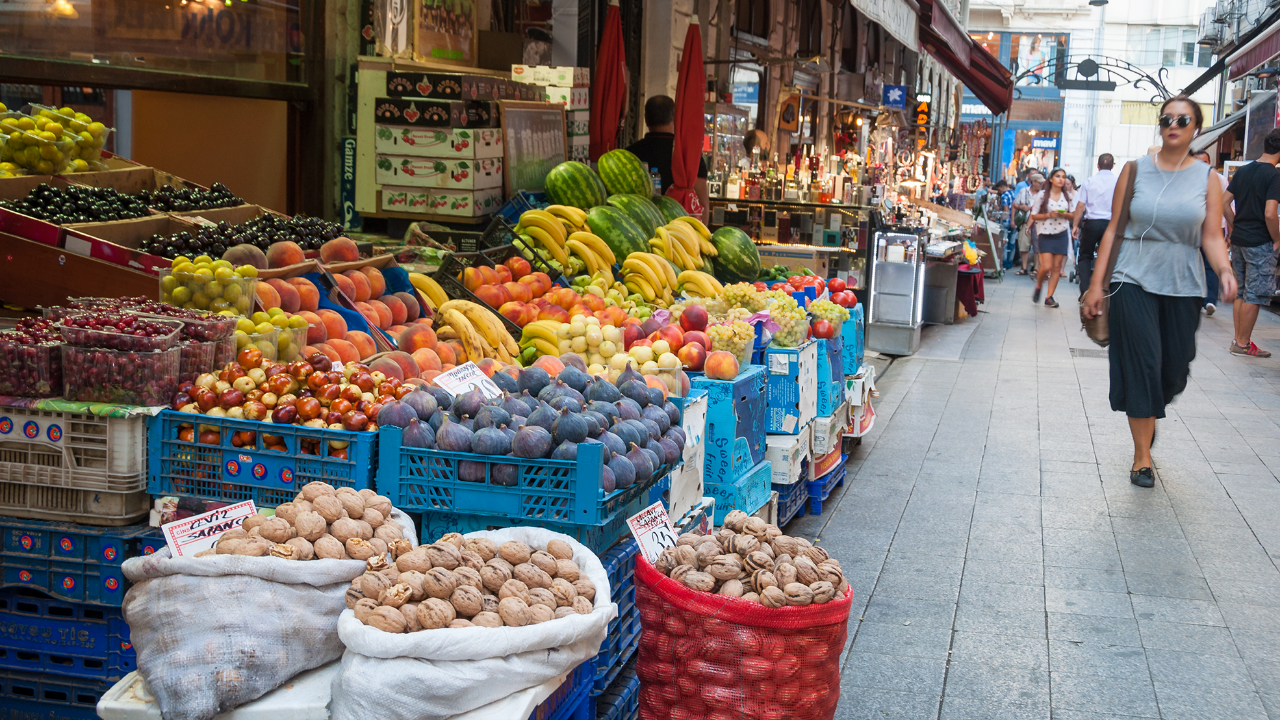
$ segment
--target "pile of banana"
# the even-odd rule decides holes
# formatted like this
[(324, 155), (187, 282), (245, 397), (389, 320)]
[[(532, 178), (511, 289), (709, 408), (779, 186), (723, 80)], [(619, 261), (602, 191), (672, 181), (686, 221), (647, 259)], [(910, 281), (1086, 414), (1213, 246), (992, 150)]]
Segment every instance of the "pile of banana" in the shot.
[(562, 323), (554, 320), (538, 320), (525, 325), (522, 330), (522, 337), (519, 344), (521, 364), (529, 362), (541, 355), (550, 355), (557, 358), (560, 354), (558, 332)]
[(693, 297), (710, 298), (717, 298), (722, 296), (724, 292), (723, 285), (711, 274), (698, 270), (684, 270), (676, 277), (681, 291)]
[(578, 208), (561, 205), (551, 205), (544, 209), (531, 209), (522, 214), (515, 231), (548, 251), (564, 274), (571, 276), (586, 272), (592, 275), (600, 273), (613, 283), (612, 266), (617, 262), (614, 253), (603, 240), (589, 230), (586, 225), (586, 212)]
[(421, 273), (409, 272), (408, 276), (411, 283), (419, 292), (426, 301), (433, 311), (438, 311), (441, 306), (448, 302), (447, 295), (441, 286), (432, 278)]
[(719, 253), (710, 241), (711, 234), (709, 230), (700, 220), (685, 215), (655, 230), (658, 236), (649, 240), (649, 245), (654, 251), (672, 262), (679, 268), (685, 270), (707, 270), (709, 265), (702, 256), (716, 257)]
[(485, 358), (493, 358), (505, 363), (513, 363), (521, 349), (495, 314), (486, 307), (464, 300), (448, 300), (440, 305), (437, 313), (436, 332), (438, 340), (456, 339), (461, 342), (469, 360), (475, 362)]

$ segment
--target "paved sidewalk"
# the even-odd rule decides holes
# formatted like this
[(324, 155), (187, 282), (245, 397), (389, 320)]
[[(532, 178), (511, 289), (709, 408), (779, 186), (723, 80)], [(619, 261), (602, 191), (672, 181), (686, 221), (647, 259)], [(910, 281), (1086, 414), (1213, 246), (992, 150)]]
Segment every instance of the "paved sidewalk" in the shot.
[[(1031, 304), (1029, 280), (1011, 277), (1002, 283), (988, 282), (986, 310), (966, 327), (930, 328), (926, 356), (897, 360), (879, 381), (878, 424), (849, 461), (850, 475), (841, 495), (822, 516), (793, 521), (788, 532), (818, 539), (841, 562), (856, 593), (837, 718), (1114, 720), (1131, 716), (1197, 720), (1280, 720), (1280, 434), (1280, 361), (1235, 358), (1226, 352), (1232, 329), (1229, 307), (1202, 322), (1190, 384), (1158, 426), (1156, 489), (1140, 490), (1127, 481), (1132, 449), (1124, 417), (1108, 408), (1107, 362), (1079, 329), (1072, 285), (1060, 285), (1058, 310)], [(1280, 356), (1280, 318), (1263, 312), (1254, 339)]]

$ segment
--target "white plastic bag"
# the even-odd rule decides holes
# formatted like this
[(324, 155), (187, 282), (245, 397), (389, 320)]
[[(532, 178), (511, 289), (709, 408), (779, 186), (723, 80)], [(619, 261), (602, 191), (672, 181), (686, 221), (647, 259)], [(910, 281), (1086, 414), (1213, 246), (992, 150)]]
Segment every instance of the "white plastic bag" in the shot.
[(576, 615), (524, 627), (435, 629), (401, 634), (386, 633), (358, 622), (351, 611), (342, 612), (337, 631), (346, 649), (332, 689), (331, 720), (437, 720), (464, 713), (564, 674), (598, 653), (607, 633), (607, 624), (617, 616), (617, 606), (611, 600), (608, 576), (599, 559), (584, 546), (565, 535), (532, 526), (471, 533), (465, 537), (486, 537), (499, 544), (514, 539), (542, 549), (554, 538), (569, 543), (581, 573), (596, 586), (594, 609), (590, 615)]
[[(365, 561), (324, 559), (301, 561), (231, 555), (172, 559), (167, 548), (153, 555), (126, 560), (122, 569), (133, 585), (126, 594), (122, 608), (136, 653), (138, 669), (146, 681), (165, 720), (206, 720), (264, 695), (302, 672), (337, 659), (344, 649), (337, 633), (337, 618), (346, 609), (345, 594), (352, 580), (365, 572)], [(407, 515), (394, 509), (391, 516), (404, 530), (404, 536), (416, 545), (416, 530)]]

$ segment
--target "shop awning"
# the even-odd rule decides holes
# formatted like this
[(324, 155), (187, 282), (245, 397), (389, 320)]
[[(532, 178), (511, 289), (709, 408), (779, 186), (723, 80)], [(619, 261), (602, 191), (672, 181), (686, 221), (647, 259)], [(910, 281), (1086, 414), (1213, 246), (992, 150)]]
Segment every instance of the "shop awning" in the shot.
[(1229, 68), (1229, 80), (1235, 80), (1244, 75), (1263, 65), (1280, 53), (1280, 26), (1273, 26), (1266, 32), (1262, 34), (1229, 55), (1227, 61)]
[(937, 0), (920, 0), (920, 44), (991, 110), (993, 116), (1007, 112), (1012, 103), (1014, 82), (1011, 73), (981, 45), (975, 44)]
[(1241, 111), (1227, 117), (1205, 130), (1193, 140), (1190, 146), (1192, 152), (1199, 152), (1213, 145), (1224, 134), (1240, 123), (1244, 122), (1247, 112)]

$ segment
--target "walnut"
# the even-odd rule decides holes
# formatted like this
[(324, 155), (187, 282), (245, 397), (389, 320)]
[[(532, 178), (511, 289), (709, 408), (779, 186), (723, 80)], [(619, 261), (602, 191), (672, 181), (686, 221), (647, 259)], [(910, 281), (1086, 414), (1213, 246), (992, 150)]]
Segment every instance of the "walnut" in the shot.
[(389, 498), (380, 495), (366, 496), (362, 493), (365, 499), (365, 508), (377, 510), (382, 516), (385, 519), (390, 517), (392, 512), (392, 504)]
[(812, 543), (806, 539), (801, 537), (796, 537), (795, 540), (797, 547), (798, 551), (803, 555), (803, 549), (813, 547)]
[(274, 543), (283, 543), (293, 537), (292, 529), (289, 523), (281, 518), (273, 517), (266, 520), (259, 525), (260, 535)]
[(512, 579), (503, 584), (497, 593), (500, 600), (510, 597), (514, 597), (518, 598), (527, 605), (531, 602), (528, 585), (516, 579)]
[(426, 596), (423, 586), (424, 574), (417, 571), (406, 571), (400, 573), (396, 582), (410, 586), (411, 592), (411, 599), (416, 602), (423, 600)]
[(783, 590), (788, 605), (797, 606), (809, 605), (813, 602), (814, 594), (810, 587), (799, 582), (784, 585)]
[(340, 518), (330, 524), (329, 533), (340, 542), (344, 543), (351, 538), (360, 537), (360, 530), (357, 522), (348, 518)]
[(359, 495), (358, 491), (350, 487), (344, 486), (339, 487), (335, 488), (335, 495), (352, 494)]
[(762, 552), (772, 560), (776, 557), (777, 554), (772, 545), (766, 542), (761, 542), (760, 549), (756, 552)]
[(374, 548), (375, 552), (379, 554), (385, 554), (388, 549), (387, 544), (383, 541), (377, 538), (366, 539), (367, 543)]
[(435, 567), (425, 573), (422, 583), (423, 590), (428, 597), (441, 599), (448, 598), (458, 586), (457, 579), (453, 572), (441, 567)]
[(367, 506), (373, 499), (378, 497), (377, 493), (373, 490), (368, 488), (356, 491), (361, 497), (365, 499)]
[(423, 629), (437, 629), (447, 627), (456, 617), (456, 612), (452, 604), (442, 599), (431, 597), (419, 604), (418, 609), (418, 620)]
[(448, 599), (459, 616), (472, 617), (483, 611), (483, 597), (481, 591), (469, 585), (464, 585), (456, 588)]
[(426, 547), (427, 556), (433, 567), (440, 567), (451, 570), (461, 565), (461, 551), (450, 543), (444, 543), (438, 542)]
[(432, 565), (424, 548), (418, 547), (411, 551), (398, 556), (396, 560), (396, 566), (402, 572), (412, 570), (424, 573), (431, 569)]
[(296, 505), (292, 502), (287, 502), (279, 505), (275, 508), (275, 517), (281, 518), (292, 525), (297, 513)]
[(737, 533), (741, 532), (744, 525), (750, 517), (744, 512), (736, 509), (731, 511), (726, 515), (722, 524), (725, 527)]
[(513, 565), (517, 565), (528, 562), (532, 555), (532, 551), (529, 546), (522, 542), (518, 541), (508, 541), (501, 544), (498, 549), (499, 555), (501, 557)]
[(349, 557), (358, 560), (366, 560), (376, 554), (375, 548), (365, 541), (359, 538), (351, 538), (345, 542), (345, 549)]
[(774, 563), (775, 567), (785, 564), (790, 565), (794, 564), (794, 559), (792, 555), (783, 553), (784, 554), (778, 554), (774, 559)]
[(244, 550), (249, 543), (249, 539), (247, 538), (235, 538), (227, 539), (223, 538), (219, 540), (216, 546), (216, 554), (235, 555), (240, 555), (245, 554)]
[(773, 608), (778, 608), (783, 606), (788, 602), (785, 593), (781, 589), (771, 586), (762, 589), (759, 593), (759, 602), (766, 607)]
[(577, 591), (573, 584), (568, 580), (561, 578), (557, 578), (553, 580), (550, 591), (554, 597), (556, 607), (572, 605), (573, 601), (578, 596)]
[(698, 571), (692, 571), (685, 574), (682, 580), (683, 584), (691, 589), (698, 590), (705, 592), (710, 592), (714, 589), (716, 580), (710, 574)]
[(593, 603), (581, 595), (575, 599), (572, 605), (573, 608), (578, 614), (587, 615), (592, 613), (594, 609)]
[(343, 543), (329, 535), (324, 535), (313, 543), (314, 550), (317, 557), (323, 559), (346, 559), (347, 557)]
[(537, 587), (550, 588), (552, 579), (550, 575), (531, 563), (524, 563), (516, 565), (513, 575), (514, 578), (521, 581), (530, 587)]
[(696, 566), (698, 562), (697, 557), (697, 552), (694, 546), (682, 545), (675, 548), (675, 553), (677, 562), (676, 565), (681, 565)]
[(796, 566), (791, 564), (776, 564), (774, 570), (774, 575), (776, 578), (779, 586), (784, 587), (789, 584), (797, 582), (798, 576)]
[(395, 565), (390, 565), (379, 573), (382, 574), (392, 581), (393, 584), (398, 583), (400, 574), (401, 574)]
[(334, 500), (338, 503), (339, 510), (345, 510), (349, 518), (356, 519), (361, 519), (365, 510), (365, 504), (362, 498), (356, 493), (345, 493), (339, 496), (335, 496)]
[(306, 484), (301, 490), (301, 493), (304, 499), (314, 504), (316, 498), (323, 496), (331, 496), (335, 495), (335, 490), (330, 484), (322, 482), (317, 481)]
[(465, 541), (463, 549), (473, 552), (480, 556), (484, 562), (487, 562), (497, 555), (497, 544), (493, 541), (487, 538), (470, 538)]
[(753, 592), (747, 592), (742, 595), (742, 599), (745, 600), (758, 603), (761, 602), (760, 597), (757, 593)]
[(506, 582), (511, 579), (511, 573), (502, 566), (493, 564), (487, 564), (480, 570), (480, 575), (484, 588), (496, 593), (503, 585)]
[(403, 538), (403, 530), (398, 523), (390, 522), (384, 522), (375, 529), (374, 534), (374, 539), (380, 539), (389, 545)]
[[(389, 551), (394, 559), (398, 561), (400, 557), (409, 553), (414, 549), (412, 542), (402, 537), (400, 538), (388, 541)], [(383, 526), (387, 528), (393, 528), (400, 530), (399, 526), (395, 524), (391, 524)]]
[(367, 624), (367, 618), (373, 611), (380, 607), (375, 599), (366, 597), (357, 601), (352, 609), (357, 620)]
[(828, 552), (824, 548), (817, 546), (811, 546), (804, 549), (803, 554), (815, 564), (826, 561), (830, 559)]
[(479, 590), (485, 590), (481, 577), (479, 572), (469, 567), (463, 566), (454, 570), (453, 572), (457, 579), (459, 586), (465, 585), (469, 585)]
[(287, 560), (299, 560), (295, 555), (293, 547), (289, 545), (281, 543), (273, 546), (269, 552), (269, 556)]
[(344, 508), (342, 503), (337, 497), (331, 496), (321, 496), (312, 502), (313, 511), (320, 515), (327, 523), (332, 523), (344, 517)]
[(469, 550), (462, 550), (461, 554), (462, 564), (459, 566), (469, 568), (479, 571), (485, 564), (485, 560), (478, 554)]
[(356, 578), (346, 592), (345, 597), (346, 607), (353, 608), (358, 601), (364, 598), (361, 583), (361, 578)]
[(798, 547), (793, 537), (785, 535), (781, 535), (770, 542), (776, 553), (780, 555), (784, 554), (792, 556), (796, 555), (798, 551)]
[(669, 575), (672, 569), (680, 564), (677, 558), (676, 548), (672, 547), (667, 547), (661, 553), (654, 563), (654, 568), (663, 575)]
[(359, 578), (362, 594), (367, 597), (376, 599), (380, 597), (381, 593), (393, 585), (390, 579), (381, 573), (373, 572), (366, 572)]
[(497, 628), (503, 626), (503, 618), (495, 611), (486, 611), (480, 613), (471, 619), (472, 624), (479, 627)]
[(851, 591), (851, 587), (846, 579), (842, 579), (841, 583), (838, 585), (836, 587), (837, 594), (843, 596), (848, 596)]
[(259, 537), (248, 541), (244, 547), (244, 551), (238, 554), (256, 557), (262, 557), (268, 555), (275, 544), (269, 540)]
[(552, 574), (571, 583), (580, 578), (580, 569), (578, 565), (571, 560), (556, 560), (556, 572)]
[(373, 508), (366, 508), (363, 514), (359, 519), (367, 523), (375, 530), (386, 523), (386, 518), (377, 510)]
[(696, 547), (695, 552), (697, 563), (697, 567), (705, 569), (716, 557), (722, 554), (722, 549), (718, 543), (708, 541)]
[(835, 588), (830, 582), (824, 581), (819, 581), (810, 585), (809, 588), (812, 592), (812, 602), (816, 604), (823, 604), (831, 601), (835, 596), (836, 592)]
[(550, 554), (558, 560), (572, 560), (574, 555), (573, 548), (566, 542), (558, 539), (554, 539), (548, 542), (546, 553)]
[(411, 598), (412, 591), (409, 585), (405, 584), (396, 584), (383, 591), (379, 597), (379, 602), (383, 605), (394, 607), (399, 607), (408, 602)]
[(496, 613), (498, 609), (500, 601), (497, 596), (489, 594), (482, 595), (483, 609), (486, 612)]
[(366, 541), (372, 539), (373, 535), (373, 527), (363, 520), (355, 520), (353, 521), (358, 529), (358, 536)]
[(535, 604), (528, 608), (529, 625), (537, 624), (554, 619), (554, 609), (542, 604)]
[(384, 554), (377, 554), (366, 560), (366, 572), (373, 572), (382, 573), (391, 567), (388, 557)]
[(470, 620), (459, 618), (452, 621), (448, 626), (448, 628), (457, 629), (469, 627), (473, 627), (474, 625)]
[(573, 615), (578, 614), (574, 607), (570, 606), (565, 606), (563, 607), (558, 607), (554, 612), (554, 618), (559, 619)]
[(581, 577), (572, 583), (579, 597), (583, 597), (593, 602), (596, 594), (596, 587), (590, 580), (584, 577)]
[(247, 533), (254, 528), (259, 526), (269, 518), (261, 513), (258, 513), (245, 519), (239, 527)]
[(796, 582), (806, 585), (816, 582), (820, 579), (816, 566), (812, 560), (807, 557), (797, 557), (794, 562), (794, 566), (796, 570)]
[(737, 578), (743, 572), (743, 565), (729, 555), (718, 555), (711, 560), (704, 569), (709, 574), (718, 580), (724, 581)]
[(464, 548), (465, 542), (465, 538), (459, 533), (455, 532), (451, 532), (443, 535), (435, 542), (440, 543), (447, 543), (452, 545), (460, 551)]
[(695, 547), (705, 540), (705, 536), (695, 533), (682, 533), (677, 539), (677, 547), (682, 546), (686, 546)]
[(670, 578), (683, 584), (683, 578), (687, 573), (696, 571), (696, 565), (691, 565), (683, 564), (676, 567), (671, 571)]
[(236, 539), (246, 539), (248, 535), (247, 531), (241, 527), (235, 527), (223, 533), (218, 537), (218, 541)]
[(743, 568), (748, 572), (753, 573), (759, 570), (772, 570), (774, 567), (774, 561), (764, 552), (758, 550), (748, 554), (744, 559)]
[(327, 524), (323, 517), (315, 512), (304, 512), (297, 515), (294, 520), (294, 527), (298, 536), (312, 542), (314, 542), (327, 533)]
[(296, 498), (292, 502), (295, 509), (295, 515), (305, 512), (309, 512), (313, 511), (313, 506), (311, 502), (304, 499)]
[(758, 593), (763, 591), (767, 587), (778, 587), (778, 581), (774, 573), (768, 570), (759, 570), (751, 575), (750, 583), (753, 590)]
[(528, 562), (542, 570), (550, 576), (554, 576), (557, 571), (557, 558), (544, 551), (536, 551), (532, 553)]
[(513, 627), (520, 627), (528, 624), (530, 618), (529, 613), (529, 608), (526, 602), (518, 597), (508, 597), (501, 600), (499, 606), (499, 614), (505, 625)]
[(765, 541), (771, 541), (782, 534), (782, 530), (774, 525), (767, 525), (765, 532)]
[(721, 586), (718, 592), (719, 595), (734, 597), (742, 597), (744, 590), (742, 582), (736, 579), (731, 579), (724, 582)]
[(744, 556), (759, 549), (760, 542), (750, 535), (735, 535), (729, 542), (725, 548), (728, 552), (738, 554)]
[(540, 605), (545, 605), (553, 609), (558, 606), (557, 598), (551, 590), (544, 588), (529, 588), (529, 606)]
[(416, 632), (422, 630), (422, 626), (417, 617), (418, 604), (411, 602), (400, 606), (399, 610), (404, 617), (407, 625), (406, 632)]
[(767, 530), (768, 524), (762, 518), (756, 517), (751, 517), (743, 524), (743, 532), (754, 537), (761, 542), (767, 541)]

